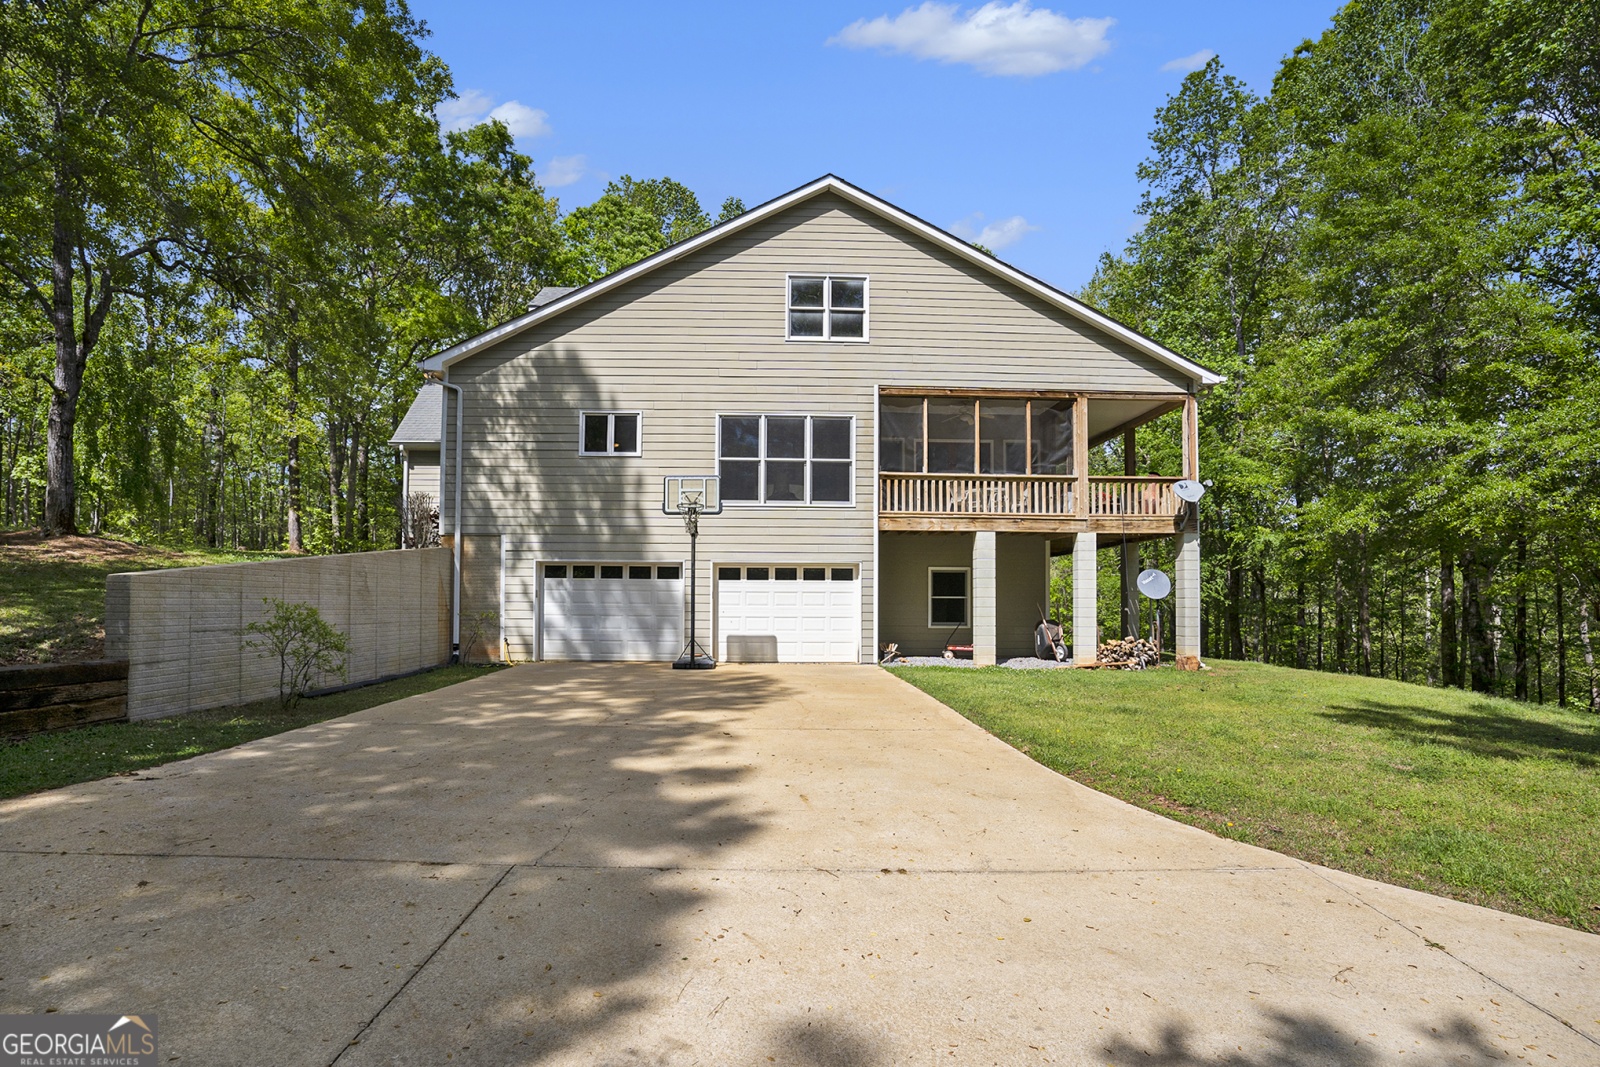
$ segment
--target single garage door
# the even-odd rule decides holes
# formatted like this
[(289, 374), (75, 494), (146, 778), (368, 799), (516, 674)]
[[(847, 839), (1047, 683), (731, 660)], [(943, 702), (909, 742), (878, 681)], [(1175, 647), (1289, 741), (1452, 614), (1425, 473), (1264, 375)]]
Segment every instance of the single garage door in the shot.
[(861, 627), (860, 580), (857, 566), (823, 565), (718, 566), (717, 571), (717, 637), (719, 658), (731, 662), (858, 662)]
[(684, 640), (684, 586), (681, 565), (652, 563), (547, 563), (543, 565), (541, 627), (543, 659), (552, 660), (674, 660), (681, 651)]

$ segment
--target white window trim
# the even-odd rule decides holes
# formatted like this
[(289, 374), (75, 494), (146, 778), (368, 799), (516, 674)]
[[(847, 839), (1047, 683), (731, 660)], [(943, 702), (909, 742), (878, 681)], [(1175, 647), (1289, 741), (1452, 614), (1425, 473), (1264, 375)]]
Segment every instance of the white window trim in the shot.
[[(870, 340), (871, 304), (870, 277), (864, 274), (819, 272), (792, 272), (785, 275), (784, 288), (784, 313), (783, 328), (786, 341), (805, 343), (865, 343)], [(806, 279), (822, 278), (825, 283), (825, 294), (823, 312), (824, 331), (822, 336), (794, 336), (789, 331), (789, 318), (792, 280), (797, 278)], [(831, 303), (831, 280), (837, 278), (848, 280), (857, 280), (863, 282), (863, 328), (861, 337), (835, 338), (831, 336), (831, 320), (828, 313), (833, 310)]]
[[(856, 507), (856, 498), (859, 494), (856, 479), (858, 462), (857, 421), (854, 415), (819, 412), (761, 412), (733, 411), (715, 413), (715, 452), (713, 460), (717, 473), (721, 476), (721, 422), (724, 417), (761, 419), (758, 457), (753, 458), (759, 463), (758, 485), (763, 495), (765, 491), (766, 435), (766, 419), (771, 418), (804, 418), (806, 423), (805, 490), (807, 498), (803, 501), (732, 500), (723, 495), (722, 502), (724, 508), (825, 508), (848, 509)], [(812, 422), (813, 418), (845, 418), (850, 422), (850, 455), (848, 461), (823, 459), (819, 461), (812, 456)], [(850, 470), (850, 499), (846, 501), (812, 501), (812, 462), (835, 463), (849, 462)], [(751, 462), (750, 457), (725, 457), (737, 461)]]
[[(927, 594), (928, 628), (938, 630), (970, 629), (972, 622), (972, 572), (970, 567), (940, 566), (929, 566), (928, 571)], [(965, 575), (964, 619), (958, 628), (956, 624), (945, 622), (935, 622), (932, 617), (934, 595), (932, 587), (934, 573), (954, 573), (955, 571)]]
[[(640, 410), (583, 409), (579, 411), (578, 440), (578, 455), (585, 457), (642, 457), (643, 435), (643, 416)], [(615, 425), (611, 420), (617, 415), (630, 415), (636, 418), (636, 450), (629, 452), (605, 451), (587, 451), (584, 447), (584, 426), (586, 418), (592, 415), (603, 415), (608, 417), (608, 441), (614, 440), (614, 432), (610, 432)]]

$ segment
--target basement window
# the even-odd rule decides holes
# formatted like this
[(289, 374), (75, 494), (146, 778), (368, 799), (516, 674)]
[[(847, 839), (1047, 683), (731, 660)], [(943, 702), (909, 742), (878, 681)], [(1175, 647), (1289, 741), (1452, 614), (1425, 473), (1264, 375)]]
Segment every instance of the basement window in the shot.
[(950, 628), (969, 626), (970, 582), (970, 570), (955, 568), (929, 568), (929, 628)]

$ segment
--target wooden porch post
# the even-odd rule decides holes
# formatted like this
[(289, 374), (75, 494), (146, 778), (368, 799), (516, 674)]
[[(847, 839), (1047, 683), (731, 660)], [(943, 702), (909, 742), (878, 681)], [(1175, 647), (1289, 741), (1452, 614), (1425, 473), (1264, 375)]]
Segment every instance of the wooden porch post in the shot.
[[(1139, 552), (1137, 543), (1124, 539), (1120, 554), (1121, 636), (1125, 638), (1139, 636), (1140, 611), (1136, 581), (1139, 568)], [(1137, 474), (1136, 439), (1136, 429), (1131, 427), (1123, 433), (1124, 475), (1131, 476)], [(1124, 490), (1131, 498), (1132, 491), (1131, 486)]]
[(1089, 460), (1088, 401), (1087, 396), (1079, 395), (1074, 398), (1073, 425), (1073, 455), (1076, 499), (1074, 511), (1079, 518), (1087, 518), (1090, 513), (1089, 488)]

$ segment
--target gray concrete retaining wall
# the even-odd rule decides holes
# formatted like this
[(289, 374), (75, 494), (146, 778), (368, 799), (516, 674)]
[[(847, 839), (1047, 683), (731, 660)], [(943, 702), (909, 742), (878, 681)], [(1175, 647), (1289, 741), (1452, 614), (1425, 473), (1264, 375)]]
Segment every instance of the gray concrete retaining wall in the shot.
[[(450, 551), (442, 548), (322, 556), (110, 575), (106, 583), (106, 656), (129, 661), (128, 718), (152, 718), (277, 696), (278, 665), (245, 646), (241, 628), (270, 614), (269, 599), (309, 603), (349, 638), (348, 682), (364, 682), (443, 664), (449, 656)], [(315, 680), (313, 686), (332, 686), (342, 681), (336, 674)]]

